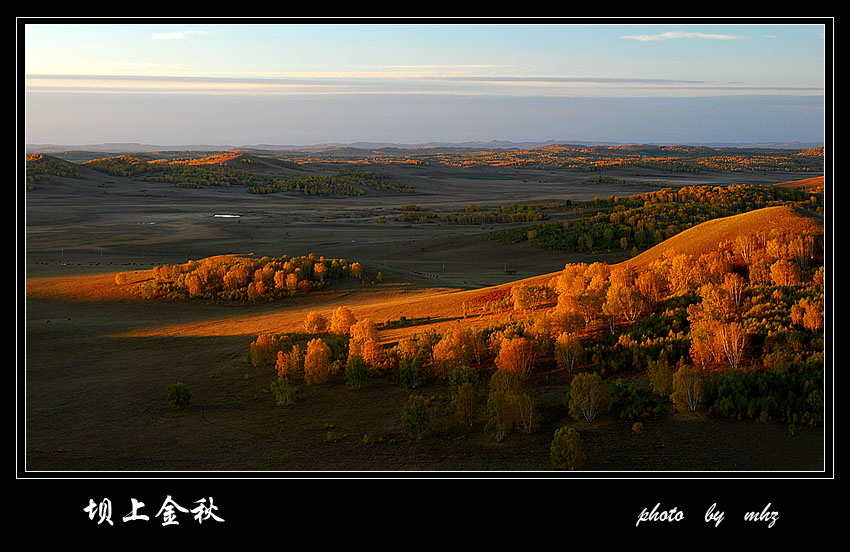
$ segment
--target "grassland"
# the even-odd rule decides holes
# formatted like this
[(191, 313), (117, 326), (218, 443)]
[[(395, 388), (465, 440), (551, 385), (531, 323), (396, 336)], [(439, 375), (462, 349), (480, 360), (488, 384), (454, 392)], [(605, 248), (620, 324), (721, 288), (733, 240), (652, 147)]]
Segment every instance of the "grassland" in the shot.
[[(95, 171), (84, 163), (72, 164), (77, 173), (41, 174), (26, 193), (25, 388), (25, 468), (34, 471), (447, 471), (550, 471), (548, 451), (553, 431), (570, 420), (563, 406), (565, 375), (554, 372), (534, 382), (532, 394), (542, 422), (533, 434), (516, 433), (500, 444), (487, 439), (479, 426), (462, 430), (454, 420), (447, 385), (437, 382), (423, 389), (434, 411), (432, 436), (421, 441), (410, 440), (401, 429), (400, 411), (410, 392), (388, 379), (374, 378), (359, 392), (348, 391), (339, 376), (323, 386), (302, 386), (298, 402), (286, 408), (276, 407), (269, 389), (274, 373), (254, 366), (245, 358), (250, 344), (259, 333), (295, 331), (308, 311), (330, 312), (339, 305), (348, 305), (358, 318), (386, 321), (403, 317), (428, 322), (379, 330), (380, 341), (387, 344), (431, 327), (439, 331), (498, 320), (499, 314), (464, 319), (462, 303), (521, 279), (543, 280), (569, 262), (620, 261), (619, 253), (570, 253), (484, 240), (485, 233), (518, 224), (406, 224), (395, 220), (404, 205), (416, 204), (441, 216), (473, 204), (494, 207), (520, 202), (538, 204), (631, 195), (657, 190), (659, 186), (774, 184), (812, 178), (810, 171), (718, 170), (712, 167), (690, 172), (609, 162), (604, 178), (588, 184), (588, 173), (558, 165), (472, 163), (400, 162), (398, 155), (391, 160), (369, 159), (368, 170), (391, 176), (402, 188), (363, 188), (363, 194), (318, 196), (290, 191), (266, 194), (249, 194), (247, 185), (178, 187), (172, 182)], [(581, 426), (593, 471), (810, 471), (824, 468), (823, 428), (805, 428), (791, 436), (785, 423), (730, 420), (702, 413), (670, 413), (635, 435), (631, 422), (612, 416)], [(114, 282), (118, 271), (143, 280), (153, 267), (226, 254), (260, 257), (309, 254), (360, 261), (365, 269), (365, 281), (338, 281), (310, 295), (272, 303), (232, 304), (141, 300)], [(307, 174), (325, 175), (349, 168), (350, 158), (257, 159), (268, 178)], [(168, 410), (164, 390), (176, 380), (186, 382), (194, 393), (193, 406), (183, 413)]]

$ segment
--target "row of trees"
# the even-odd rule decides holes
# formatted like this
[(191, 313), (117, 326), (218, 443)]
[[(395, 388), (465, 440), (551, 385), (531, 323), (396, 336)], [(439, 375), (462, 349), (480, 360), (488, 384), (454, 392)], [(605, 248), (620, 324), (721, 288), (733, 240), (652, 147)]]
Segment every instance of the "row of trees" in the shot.
[(823, 213), (823, 195), (775, 186), (734, 185), (725, 187), (715, 186), (690, 186), (676, 189), (668, 188), (624, 198), (611, 197), (604, 201), (598, 200), (576, 204), (575, 209), (578, 213), (592, 211), (591, 215), (581, 216), (574, 220), (504, 229), (489, 233), (487, 239), (510, 243), (528, 242), (532, 245), (546, 249), (589, 252), (617, 251), (638, 252), (649, 248), (691, 227), (711, 219), (728, 216), (770, 206), (791, 205)]
[[(257, 259), (235, 256), (218, 256), (176, 265), (165, 264), (153, 268), (151, 278), (134, 285), (134, 291), (145, 298), (190, 299), (209, 301), (260, 301), (275, 300), (320, 288), (328, 279), (362, 278), (362, 266), (357, 262), (349, 262), (344, 259), (328, 259), (311, 254), (299, 256), (264, 257)], [(116, 277), (116, 284), (126, 284), (126, 276), (120, 272)]]
[(255, 194), (269, 194), (285, 192), (297, 192), (309, 195), (336, 195), (357, 196), (365, 194), (364, 188), (369, 188), (379, 192), (386, 191), (404, 193), (409, 193), (414, 190), (409, 185), (401, 183), (388, 176), (376, 171), (344, 171), (333, 175), (307, 175), (284, 178), (275, 178), (252, 185), (248, 192)]
[(407, 193), (414, 191), (411, 187), (379, 172), (346, 170), (333, 175), (300, 175), (289, 177), (276, 177), (248, 170), (251, 164), (249, 159), (243, 158), (240, 167), (230, 166), (230, 156), (223, 156), (218, 163), (214, 157), (207, 162), (198, 162), (191, 160), (152, 161), (127, 155), (87, 161), (85, 165), (90, 168), (114, 176), (143, 177), (145, 181), (170, 183), (181, 188), (223, 187), (240, 186), (247, 188), (250, 193), (263, 194), (286, 192), (295, 192), (307, 195), (335, 195), (356, 196), (363, 195), (366, 189)]

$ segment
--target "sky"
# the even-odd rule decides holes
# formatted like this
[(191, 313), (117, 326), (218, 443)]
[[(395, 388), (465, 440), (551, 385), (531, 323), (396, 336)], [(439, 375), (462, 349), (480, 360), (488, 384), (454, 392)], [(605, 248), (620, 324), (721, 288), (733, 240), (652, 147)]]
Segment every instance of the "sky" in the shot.
[(125, 142), (165, 145), (305, 145), (325, 143), (381, 142), (406, 144), (497, 140), (542, 142), (701, 143), (823, 142), (827, 88), (827, 32), (821, 20), (748, 24), (747, 20), (724, 25), (697, 24), (699, 20), (660, 24), (592, 24), (554, 19), (541, 24), (498, 20), (435, 22), (415, 19), (392, 23), (235, 21), (200, 20), (167, 22), (130, 19), (115, 23), (26, 20), (22, 61), (18, 65), (18, 79), (24, 81), (23, 122), (27, 144), (89, 144)]

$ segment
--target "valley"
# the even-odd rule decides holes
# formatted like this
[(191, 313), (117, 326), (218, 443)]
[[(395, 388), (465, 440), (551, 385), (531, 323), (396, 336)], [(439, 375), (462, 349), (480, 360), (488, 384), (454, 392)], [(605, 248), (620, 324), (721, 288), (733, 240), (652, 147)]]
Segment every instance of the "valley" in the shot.
[[(667, 399), (652, 399), (659, 410), (632, 418), (618, 414), (620, 405), (592, 422), (573, 419), (564, 404), (574, 374), (557, 364), (552, 346), (539, 354), (535, 374), (523, 384), (537, 415), (532, 432), (515, 430), (495, 441), (484, 431), (488, 380), (496, 370), (493, 357), (474, 363), (482, 378), (473, 425), (458, 424), (448, 378), (431, 375), (418, 388), (406, 388), (389, 359), (354, 392), (341, 371), (319, 386), (307, 384), (300, 372), (293, 378), (299, 394), (293, 404), (277, 407), (271, 385), (278, 377), (274, 366), (252, 362), (250, 351), (258, 336), (292, 334), (292, 341), (305, 349), (303, 322), (311, 311), (330, 319), (335, 310), (346, 305), (358, 320), (372, 320), (379, 345), (388, 352), (405, 339), (498, 327), (544, 316), (555, 303), (545, 301), (525, 309), (515, 305), (485, 306), (483, 296), (509, 297), (514, 286), (549, 286), (568, 264), (649, 267), (678, 241), (676, 252), (699, 256), (739, 237), (784, 227), (795, 235), (823, 236), (824, 183), (816, 156), (790, 154), (768, 167), (764, 152), (720, 151), (726, 164), (676, 158), (677, 171), (646, 152), (632, 159), (597, 150), (592, 170), (551, 157), (563, 151), (549, 147), (539, 151), (362, 152), (354, 151), (226, 153), (216, 158), (208, 152), (158, 152), (125, 173), (94, 168), (95, 153), (50, 154), (79, 173), (48, 169), (32, 180), (25, 194), (25, 369), (26, 470), (38, 472), (230, 471), (291, 472), (478, 472), (551, 471), (550, 444), (556, 429), (569, 424), (581, 433), (588, 459), (583, 469), (591, 472), (700, 471), (822, 471), (826, 465), (824, 425), (791, 422), (778, 414), (761, 419), (727, 417), (707, 409), (681, 413)], [(312, 255), (362, 264), (362, 276), (324, 282), (307, 293), (256, 301), (194, 300), (185, 296), (144, 298), (115, 279), (121, 273), (132, 283), (153, 279), (156, 266), (186, 267), (212, 257), (232, 254), (260, 269), (263, 259)], [(549, 247), (525, 228), (538, 223), (574, 228), (598, 213), (616, 214), (618, 201), (661, 191), (744, 187), (798, 189), (800, 195), (739, 213), (681, 225), (668, 237), (654, 226), (621, 224), (629, 232), (567, 250)], [(636, 360), (603, 362), (588, 354), (579, 373), (608, 368), (603, 378), (622, 392), (631, 384), (649, 398), (646, 362), (659, 360), (656, 351)], [(401, 412), (411, 394), (427, 398), (431, 429), (424, 439), (412, 439), (403, 428)], [(503, 206), (527, 204), (540, 221), (490, 220), (460, 224), (455, 214), (494, 213)], [(151, 167), (178, 158), (214, 168), (190, 182), (185, 173), (155, 173)], [(192, 390), (192, 406), (180, 412), (166, 406), (166, 388), (179, 380)], [(571, 330), (582, 337), (588, 352), (608, 333), (601, 317)], [(233, 164), (262, 184), (218, 182)], [(369, 187), (349, 178), (376, 171), (393, 185)], [(823, 337), (799, 345), (807, 358), (823, 352)], [(518, 230), (528, 238), (513, 243), (493, 238), (494, 232)], [(667, 346), (688, 358), (685, 333)], [(412, 207), (435, 216), (412, 221), (401, 216)], [(784, 293), (765, 281), (751, 296)], [(750, 358), (747, 371), (764, 371), (762, 359)], [(636, 229), (652, 228), (643, 242), (631, 240)], [(282, 191), (251, 193), (275, 180)], [(827, 266), (826, 252), (821, 250), (810, 262)], [(796, 293), (817, 293), (787, 288), (783, 305)], [(684, 295), (699, 304), (696, 287)], [(639, 218), (643, 200), (630, 207)], [(803, 271), (811, 281), (814, 265)], [(615, 333), (628, 333), (623, 322)]]

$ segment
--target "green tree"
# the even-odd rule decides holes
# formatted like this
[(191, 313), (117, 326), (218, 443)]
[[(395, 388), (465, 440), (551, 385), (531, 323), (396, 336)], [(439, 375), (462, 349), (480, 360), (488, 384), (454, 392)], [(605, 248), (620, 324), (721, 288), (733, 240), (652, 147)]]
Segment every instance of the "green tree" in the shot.
[(368, 367), (362, 357), (356, 355), (349, 357), (345, 370), (345, 379), (346, 387), (351, 390), (359, 390), (367, 380)]
[(449, 377), (449, 389), (452, 397), (456, 397), (459, 391), (459, 388), (465, 383), (470, 383), (476, 393), (480, 390), (478, 371), (472, 367), (464, 365), (454, 369)]
[(430, 415), (425, 398), (419, 395), (411, 395), (404, 406), (402, 412), (402, 425), (405, 432), (412, 438), (419, 440), (430, 430)]
[(275, 397), (275, 402), (277, 406), (287, 406), (295, 403), (297, 394), (297, 390), (287, 377), (280, 377), (279, 379), (271, 383), (271, 389)]
[(562, 469), (572, 470), (579, 469), (585, 465), (587, 459), (582, 440), (578, 431), (572, 427), (564, 426), (556, 431), (550, 446), (550, 459), (553, 466)]
[(478, 391), (471, 382), (462, 382), (459, 386), (457, 391), (452, 400), (455, 410), (456, 418), (460, 424), (471, 426), (473, 425), (477, 414), (478, 404)]
[(173, 410), (186, 410), (189, 406), (193, 395), (188, 386), (181, 382), (169, 384), (167, 394), (167, 405)]
[(399, 359), (399, 375), (402, 386), (406, 389), (413, 389), (419, 387), (424, 383), (425, 375), (424, 367), (421, 360), (416, 356), (404, 356)]
[(512, 395), (507, 392), (491, 390), (488, 396), (485, 415), (486, 416), (485, 433), (491, 438), (497, 441), (502, 441), (514, 426), (517, 420), (515, 407), (512, 400)]
[(590, 423), (600, 414), (609, 411), (613, 403), (613, 397), (610, 389), (597, 373), (579, 373), (574, 376), (570, 386), (568, 408), (571, 415), (576, 420), (583, 418)]

